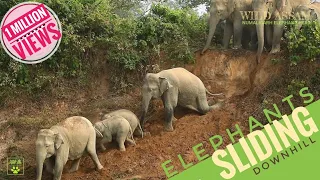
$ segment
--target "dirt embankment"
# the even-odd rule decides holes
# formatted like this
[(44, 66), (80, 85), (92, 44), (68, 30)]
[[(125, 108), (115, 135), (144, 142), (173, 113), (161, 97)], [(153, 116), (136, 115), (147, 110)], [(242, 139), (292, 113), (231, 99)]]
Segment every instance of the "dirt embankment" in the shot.
[[(105, 170), (100, 173), (94, 170), (94, 164), (88, 156), (82, 158), (79, 171), (70, 174), (65, 171), (62, 177), (66, 180), (83, 179), (166, 179), (160, 163), (170, 159), (178, 172), (184, 169), (179, 162), (178, 156), (180, 153), (186, 162), (198, 163), (197, 159), (192, 150), (193, 146), (201, 143), (208, 154), (213, 152), (208, 140), (212, 136), (218, 134), (226, 136), (226, 129), (232, 128), (238, 123), (245, 133), (248, 133), (247, 118), (261, 104), (261, 100), (257, 97), (271, 79), (281, 73), (281, 65), (272, 65), (270, 59), (273, 57), (264, 57), (258, 66), (255, 61), (255, 53), (246, 51), (209, 51), (203, 55), (197, 54), (196, 64), (188, 65), (184, 67), (201, 78), (209, 91), (213, 93), (224, 93), (227, 97), (225, 105), (222, 109), (213, 111), (201, 116), (197, 113), (186, 109), (177, 108), (175, 114), (178, 120), (174, 124), (175, 132), (163, 132), (164, 111), (160, 100), (153, 100), (147, 117), (146, 130), (152, 134), (143, 138), (136, 138), (137, 145), (128, 147), (126, 152), (120, 152), (115, 144), (110, 144), (105, 152), (98, 149), (98, 156)], [(107, 89), (107, 76), (96, 80), (94, 87), (89, 90), (77, 91), (68, 98), (52, 100), (48, 102), (31, 102), (23, 101), (18, 104), (13, 103), (10, 107), (0, 110), (0, 122), (6, 122), (0, 137), (0, 152), (2, 160), (0, 167), (1, 172), (6, 172), (6, 155), (21, 155), (25, 157), (25, 175), (18, 179), (35, 179), (36, 174), (35, 161), (35, 148), (34, 144), (38, 129), (33, 127), (35, 122), (40, 127), (46, 127), (66, 117), (73, 115), (83, 115), (93, 122), (97, 122), (99, 112), (106, 112), (121, 108), (130, 109), (139, 115), (140, 107), (140, 87), (136, 87), (128, 94), (117, 96), (110, 94)], [(44, 171), (44, 180), (53, 177)], [(229, 143), (226, 137), (223, 146)], [(71, 165), (68, 163), (65, 170)], [(245, 102), (247, 106), (241, 106)]]

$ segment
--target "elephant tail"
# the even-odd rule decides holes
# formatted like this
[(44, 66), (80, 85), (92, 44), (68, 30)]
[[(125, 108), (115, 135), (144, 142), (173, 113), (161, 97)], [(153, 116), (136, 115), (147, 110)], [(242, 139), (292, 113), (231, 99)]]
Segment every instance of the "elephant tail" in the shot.
[(141, 138), (143, 138), (143, 131), (141, 126), (140, 123), (138, 123), (139, 129), (140, 130)]
[(212, 96), (218, 96), (223, 95), (225, 94), (221, 93), (214, 94), (210, 92), (205, 88), (207, 94), (211, 95)]
[(133, 131), (130, 125), (129, 128), (129, 136), (128, 134), (129, 137), (127, 138), (131, 138), (131, 139), (135, 144), (135, 141), (133, 137)]

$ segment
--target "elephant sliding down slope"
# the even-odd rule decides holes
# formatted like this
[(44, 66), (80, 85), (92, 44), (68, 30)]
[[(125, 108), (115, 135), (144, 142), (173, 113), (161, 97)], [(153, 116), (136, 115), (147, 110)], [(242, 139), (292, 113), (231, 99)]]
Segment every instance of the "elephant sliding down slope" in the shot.
[(219, 108), (222, 104), (218, 103), (212, 106), (209, 106), (207, 101), (206, 92), (211, 95), (222, 95), (220, 94), (212, 94), (208, 92), (203, 83), (198, 77), (183, 68), (172, 68), (174, 69), (164, 70), (156, 74), (152, 73), (148, 73), (145, 77), (142, 92), (143, 99), (142, 106), (143, 114), (142, 112), (141, 123), (142, 127), (144, 127), (145, 118), (151, 98), (161, 98), (164, 105), (165, 111), (165, 131), (173, 131), (172, 121), (175, 120), (174, 115), (174, 108), (178, 105), (194, 110), (202, 114), (204, 114), (213, 109)]
[(68, 160), (73, 160), (72, 165), (70, 172), (78, 170), (79, 165), (81, 157), (85, 152), (89, 153), (90, 157), (94, 162), (97, 169), (99, 170), (103, 168), (97, 156), (96, 151), (96, 133), (94, 128), (91, 122), (87, 119), (83, 117), (77, 116), (66, 118), (63, 122), (53, 126), (49, 129), (43, 129), (39, 131), (36, 142), (36, 153), (37, 175), (37, 180), (41, 180), (42, 175), (43, 165), (45, 162), (47, 171), (54, 174), (54, 180), (60, 180), (64, 166)]

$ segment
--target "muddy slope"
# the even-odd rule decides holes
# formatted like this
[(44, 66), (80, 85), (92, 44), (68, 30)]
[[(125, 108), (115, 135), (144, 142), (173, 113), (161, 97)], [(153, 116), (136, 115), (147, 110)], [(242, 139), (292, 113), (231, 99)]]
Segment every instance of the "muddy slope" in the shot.
[[(192, 65), (186, 65), (185, 68), (192, 72), (202, 79), (207, 89), (213, 93), (218, 93), (223, 92), (226, 96), (225, 105), (222, 109), (213, 111), (207, 114), (202, 116), (190, 110), (179, 108), (176, 109), (175, 115), (178, 120), (174, 124), (175, 132), (163, 132), (163, 122), (164, 116), (162, 104), (159, 100), (153, 101), (147, 118), (146, 129), (152, 134), (142, 139), (138, 137), (136, 139), (137, 145), (128, 147), (126, 152), (120, 152), (117, 148), (116, 144), (110, 144), (104, 153), (98, 148), (98, 155), (101, 162), (105, 169), (101, 172), (94, 171), (94, 164), (88, 156), (82, 158), (80, 165), (80, 169), (74, 173), (66, 173), (70, 163), (66, 166), (62, 179), (68, 180), (93, 179), (166, 179), (165, 175), (160, 164), (171, 158), (172, 163), (179, 172), (183, 169), (178, 158), (179, 153), (188, 162), (198, 163), (197, 159), (192, 150), (193, 146), (201, 143), (208, 154), (213, 152), (208, 140), (212, 136), (218, 134), (222, 135), (226, 137), (226, 129), (234, 127), (238, 123), (245, 133), (248, 128), (246, 124), (247, 117), (238, 115), (249, 114), (254, 110), (250, 108), (245, 109), (240, 107), (239, 100), (244, 99), (248, 103), (248, 107), (254, 107), (259, 105), (260, 101), (254, 96), (249, 95), (258, 93), (267, 85), (269, 81), (281, 72), (281, 66), (275, 66), (271, 64), (270, 58), (264, 58), (260, 64), (256, 66), (255, 57), (255, 53), (246, 51), (233, 51), (209, 51), (203, 55), (197, 54), (196, 63)], [(115, 96), (103, 94), (98, 98), (92, 99), (86, 99), (86, 95), (82, 97), (82, 106), (73, 104), (70, 101), (63, 104), (66, 108), (52, 110), (52, 114), (58, 113), (62, 114), (66, 111), (80, 112), (79, 114), (87, 117), (93, 122), (97, 121), (99, 112), (104, 111), (110, 111), (115, 109), (124, 108), (130, 109), (138, 114), (140, 105), (140, 88), (136, 87), (131, 93), (123, 96)], [(1, 138), (6, 141), (14, 137), (14, 146), (8, 149), (9, 153), (16, 152), (22, 153), (26, 158), (26, 163), (25, 176), (18, 179), (35, 179), (36, 174), (35, 163), (35, 149), (34, 144), (37, 131), (31, 127), (25, 126), (28, 133), (14, 132), (9, 132), (10, 126)], [(43, 179), (48, 179), (52, 177), (49, 173), (44, 172)], [(225, 137), (225, 139), (224, 146), (230, 142)], [(4, 167), (6, 160), (2, 160), (1, 166)], [(210, 101), (216, 100), (209, 97)], [(101, 89), (105, 90), (105, 88), (96, 88)]]

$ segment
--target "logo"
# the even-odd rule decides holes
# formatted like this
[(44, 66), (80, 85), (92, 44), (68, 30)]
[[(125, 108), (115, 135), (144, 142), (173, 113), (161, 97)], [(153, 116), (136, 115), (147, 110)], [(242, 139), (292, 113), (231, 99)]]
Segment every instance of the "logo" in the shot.
[(25, 2), (17, 5), (10, 9), (5, 15), (1, 23), (0, 40), (2, 45), (5, 50), (13, 59), (23, 63), (30, 64), (34, 64), (39, 63), (47, 59), (53, 55), (58, 48), (61, 41), (62, 31), (61, 24), (56, 14), (50, 8), (43, 4), (35, 2)]
[(20, 157), (11, 157), (7, 158), (7, 175), (24, 175), (24, 158)]

